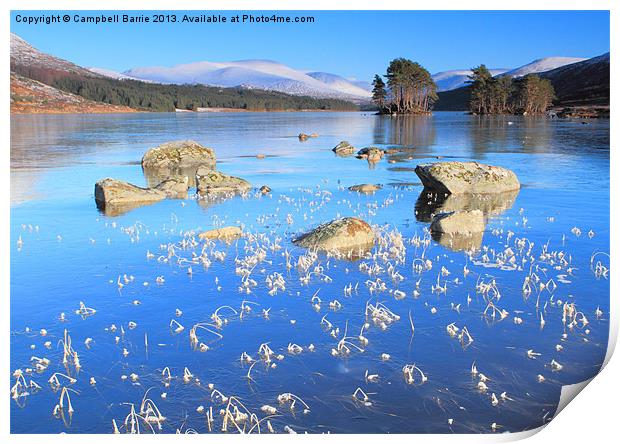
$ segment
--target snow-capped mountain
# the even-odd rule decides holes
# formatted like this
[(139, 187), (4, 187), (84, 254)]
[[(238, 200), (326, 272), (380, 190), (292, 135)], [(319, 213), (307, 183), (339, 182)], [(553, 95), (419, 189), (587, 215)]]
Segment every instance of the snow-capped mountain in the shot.
[(89, 67), (88, 70), (96, 74), (106, 77), (112, 78), (118, 80), (132, 80), (145, 81), (140, 79), (129, 76), (128, 75), (111, 70), (103, 68), (93, 67)]
[[(465, 85), (469, 78), (467, 77), (472, 74), (472, 70), (453, 70), (449, 71), (445, 71), (434, 74), (432, 77), (436, 84), (439, 92), (455, 89)], [(490, 71), (493, 76), (502, 74), (508, 71), (508, 69), (491, 69)]]
[(232, 62), (199, 62), (168, 67), (144, 67), (131, 69), (121, 74), (133, 78), (161, 83), (180, 84), (200, 84), (224, 87), (234, 87), (239, 86), (276, 91), (298, 95), (307, 95), (315, 97), (324, 97), (354, 99), (367, 99), (371, 96), (368, 90), (355, 83), (335, 74), (298, 70), (277, 62), (268, 60), (243, 60)]
[[(586, 60), (582, 58), (568, 57), (548, 57), (535, 60), (532, 62), (517, 68), (511, 69), (490, 69), (491, 75), (496, 76), (505, 75), (513, 77), (521, 77), (530, 74), (543, 72)], [(432, 76), (436, 84), (439, 92), (452, 90), (466, 85), (469, 75), (471, 75), (471, 70), (452, 70), (437, 73)]]
[(372, 85), (368, 82), (356, 80), (350, 80), (338, 75), (324, 72), (308, 72), (307, 75), (343, 92), (348, 92), (352, 95), (358, 95), (363, 94), (360, 89), (368, 93), (370, 93), (372, 89)]
[(515, 77), (521, 77), (530, 74), (543, 72), (555, 69), (567, 65), (587, 60), (583, 58), (567, 57), (548, 57), (535, 60), (530, 63), (504, 73), (504, 75)]

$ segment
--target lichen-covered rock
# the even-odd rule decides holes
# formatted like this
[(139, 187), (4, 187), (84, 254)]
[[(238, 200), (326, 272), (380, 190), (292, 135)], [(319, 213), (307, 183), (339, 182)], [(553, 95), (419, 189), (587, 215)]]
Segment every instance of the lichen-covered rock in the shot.
[(430, 231), (435, 232), (449, 234), (464, 234), (479, 233), (484, 231), (486, 225), (483, 211), (477, 210), (473, 210), (471, 211), (459, 211), (448, 213), (441, 213), (434, 216), (430, 226)]
[(355, 250), (362, 251), (368, 250), (374, 245), (375, 239), (375, 234), (370, 225), (361, 219), (350, 217), (339, 219), (320, 225), (309, 232), (293, 240), (296, 245), (306, 248), (323, 251), (331, 251), (350, 252)]
[(242, 228), (234, 226), (230, 226), (228, 227), (224, 227), (217, 229), (210, 230), (203, 232), (198, 235), (199, 238), (204, 240), (207, 239), (229, 239), (243, 235), (242, 234)]
[(207, 167), (214, 168), (216, 163), (216, 157), (213, 149), (205, 147), (194, 141), (175, 141), (162, 144), (149, 150), (145, 153), (142, 159), (142, 167), (145, 169), (178, 169), (194, 167)]
[(187, 176), (183, 176), (181, 177), (172, 177), (165, 180), (158, 184), (154, 189), (165, 192), (167, 198), (186, 198), (189, 187), (189, 180)]
[(340, 156), (345, 156), (354, 154), (356, 150), (357, 149), (353, 146), (347, 141), (340, 141), (332, 150), (333, 152)]
[(162, 200), (166, 198), (166, 193), (160, 190), (148, 188), (142, 188), (126, 182), (108, 178), (98, 181), (95, 185), (95, 199), (98, 209), (108, 216), (118, 216), (140, 206), (151, 204)]
[(452, 161), (418, 165), (415, 171), (425, 187), (436, 191), (451, 194), (478, 193), (482, 194), (493, 193), (498, 193), (517, 190), (520, 188), (520, 183), (515, 173), (508, 169), (496, 166), (487, 165), (474, 162), (460, 162)]
[(251, 189), (251, 184), (247, 181), (243, 179), (216, 171), (200, 167), (196, 174), (196, 186), (199, 193), (223, 193), (227, 192), (242, 193)]
[(368, 160), (370, 162), (375, 162), (380, 161), (384, 154), (384, 152), (382, 149), (375, 147), (366, 147), (358, 151), (357, 156), (359, 158)]
[(110, 178), (106, 178), (95, 183), (95, 198), (97, 202), (104, 204), (109, 204), (146, 203), (159, 201), (166, 198), (166, 193), (160, 190), (147, 188), (142, 188), (127, 182), (122, 181)]
[(382, 188), (380, 185), (372, 184), (361, 184), (357, 185), (351, 186), (348, 189), (351, 191), (362, 193), (372, 193), (381, 189)]

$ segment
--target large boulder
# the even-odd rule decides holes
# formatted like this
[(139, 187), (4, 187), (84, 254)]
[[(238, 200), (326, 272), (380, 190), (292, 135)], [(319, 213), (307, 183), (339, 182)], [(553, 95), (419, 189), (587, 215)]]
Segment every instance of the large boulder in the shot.
[(361, 219), (350, 217), (346, 217), (323, 224), (293, 240), (296, 245), (306, 248), (323, 251), (338, 251), (342, 252), (367, 251), (374, 245), (375, 239), (375, 234), (370, 225)]
[(124, 181), (108, 178), (98, 181), (95, 185), (95, 198), (97, 207), (108, 216), (117, 216), (140, 206), (151, 204), (165, 199), (167, 195), (165, 191), (148, 188), (142, 188)]
[(354, 154), (356, 150), (357, 149), (353, 146), (347, 141), (341, 141), (331, 150), (337, 155), (342, 156), (346, 156)]
[(213, 149), (205, 147), (194, 141), (173, 141), (158, 146), (147, 151), (142, 158), (142, 167), (145, 169), (182, 169), (195, 167), (196, 168), (200, 166), (214, 168), (216, 163), (216, 157)]
[(158, 184), (154, 189), (165, 192), (167, 198), (186, 198), (189, 186), (189, 180), (187, 176), (183, 176), (181, 177), (172, 177), (165, 180)]
[(425, 187), (432, 190), (449, 194), (480, 193), (480, 194), (497, 193), (518, 190), (520, 186), (519, 180), (514, 172), (505, 168), (472, 162), (460, 162), (452, 161), (418, 165), (415, 171)]
[(117, 204), (138, 203), (147, 203), (159, 201), (166, 198), (166, 192), (156, 189), (142, 188), (127, 182), (122, 181), (110, 178), (106, 178), (95, 183), (95, 198), (97, 202), (104, 204), (109, 204), (113, 205)]
[(441, 213), (434, 216), (430, 226), (430, 231), (454, 235), (455, 234), (464, 234), (479, 233), (484, 231), (486, 226), (484, 214), (481, 210), (473, 210), (471, 211), (457, 211), (449, 213)]
[(220, 172), (201, 167), (196, 173), (196, 185), (198, 193), (228, 193), (226, 192), (242, 193), (251, 189), (251, 184), (247, 181), (243, 179), (225, 174)]

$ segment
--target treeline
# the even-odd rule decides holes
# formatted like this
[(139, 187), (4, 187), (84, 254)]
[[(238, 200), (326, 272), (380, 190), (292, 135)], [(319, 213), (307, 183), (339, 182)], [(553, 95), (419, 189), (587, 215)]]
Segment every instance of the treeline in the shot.
[(198, 85), (167, 85), (128, 80), (119, 80), (100, 78), (66, 78), (54, 80), (53, 87), (96, 101), (151, 111), (172, 111), (176, 109), (193, 110), (200, 108), (233, 108), (251, 111), (302, 110), (308, 109), (344, 111), (357, 109), (356, 104), (338, 99), (320, 99), (304, 96), (293, 96), (282, 93), (241, 88), (221, 88)]
[(408, 59), (399, 58), (391, 61), (384, 76), (387, 80), (387, 85), (378, 73), (374, 78), (372, 95), (373, 101), (379, 109), (380, 114), (428, 114), (434, 102), (437, 98), (436, 85), (428, 71), (419, 64)]
[(532, 74), (516, 79), (506, 76), (493, 77), (484, 64), (472, 69), (472, 75), (468, 76), (471, 89), (469, 107), (471, 112), (475, 114), (543, 114), (552, 105), (555, 95), (552, 83), (548, 80)]
[(320, 99), (307, 96), (295, 96), (279, 92), (244, 88), (222, 88), (199, 85), (180, 85), (149, 83), (131, 80), (119, 80), (103, 77), (82, 75), (54, 70), (36, 69), (15, 69), (18, 74), (31, 78), (59, 89), (94, 101), (117, 105), (122, 105), (145, 111), (169, 112), (176, 109), (193, 110), (200, 108), (229, 108), (242, 109), (250, 111), (314, 110), (354, 111), (360, 109), (354, 103), (339, 99)]

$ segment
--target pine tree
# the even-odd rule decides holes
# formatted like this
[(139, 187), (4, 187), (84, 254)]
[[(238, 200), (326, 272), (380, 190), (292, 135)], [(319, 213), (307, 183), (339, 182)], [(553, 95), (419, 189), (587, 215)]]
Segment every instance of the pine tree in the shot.
[(389, 103), (387, 109), (390, 113), (405, 114), (425, 114), (429, 112), (432, 105), (437, 98), (436, 89), (436, 85), (428, 71), (419, 64), (404, 58), (399, 58), (391, 61), (389, 65), (385, 76), (388, 80), (387, 84), (389, 89)]
[(373, 102), (378, 106), (380, 110), (383, 110), (385, 102), (387, 96), (387, 92), (385, 88), (385, 83), (380, 76), (376, 74), (372, 83), (373, 86), (372, 95)]

